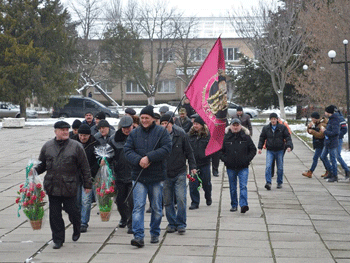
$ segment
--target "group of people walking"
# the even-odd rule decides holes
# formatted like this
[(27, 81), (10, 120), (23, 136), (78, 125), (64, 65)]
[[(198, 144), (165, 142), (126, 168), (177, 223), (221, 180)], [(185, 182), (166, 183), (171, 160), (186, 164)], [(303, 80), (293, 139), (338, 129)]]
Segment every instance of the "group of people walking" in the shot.
[[(175, 118), (174, 113), (162, 107), (158, 116), (152, 106), (145, 106), (138, 115), (132, 108), (125, 109), (125, 115), (120, 119), (117, 130), (109, 124), (102, 112), (95, 116), (88, 111), (83, 122), (73, 121), (72, 132), (69, 132), (70, 125), (64, 121), (57, 121), (54, 126), (56, 136), (42, 147), (39, 158), (40, 163), (34, 169), (40, 174), (46, 171), (44, 179), (44, 187), (49, 197), (50, 216), (50, 224), (55, 249), (59, 249), (65, 241), (65, 229), (62, 217), (62, 210), (66, 211), (73, 226), (73, 240), (77, 241), (82, 233), (87, 231), (94, 194), (93, 182), (100, 167), (107, 164), (96, 157), (95, 148), (103, 145), (113, 154), (108, 160), (112, 167), (116, 189), (115, 202), (121, 217), (119, 224), (120, 229), (127, 227), (127, 233), (135, 235), (130, 244), (137, 247), (144, 247), (144, 220), (147, 198), (150, 203), (151, 220), (150, 225), (151, 243), (159, 243), (160, 227), (164, 208), (168, 225), (166, 229), (168, 233), (176, 232), (181, 235), (186, 233), (187, 188), (186, 177), (189, 177), (190, 210), (198, 209), (200, 205), (200, 189), (204, 189), (204, 198), (207, 206), (212, 205), (211, 165), (213, 158), (204, 154), (210, 138), (210, 133), (206, 124), (196, 113), (188, 118), (186, 106), (180, 109), (180, 117)], [(216, 156), (221, 159), (226, 167), (230, 186), (231, 212), (236, 212), (240, 206), (241, 214), (249, 211), (247, 188), (249, 169), (249, 165), (257, 153), (262, 154), (262, 149), (266, 148), (265, 189), (272, 190), (273, 165), (277, 164), (277, 189), (281, 189), (283, 184), (283, 164), (284, 154), (293, 150), (293, 144), (289, 130), (274, 112), (269, 115), (270, 122), (262, 128), (257, 148), (251, 138), (252, 130), (249, 116), (243, 112), (243, 108), (238, 108), (236, 114), (226, 128), (222, 148)], [(313, 164), (308, 174), (313, 173), (320, 155), (326, 167), (330, 182), (337, 175), (335, 166), (340, 140), (339, 134), (343, 125), (332, 106), (326, 108), (326, 114), (329, 120), (327, 125), (316, 114), (312, 115), (312, 122), (308, 127), (308, 132), (314, 135), (315, 156)], [(329, 152), (332, 162), (327, 164), (326, 156)], [(321, 148), (322, 134), (324, 134), (324, 143)], [(237, 186), (239, 181), (239, 199)]]

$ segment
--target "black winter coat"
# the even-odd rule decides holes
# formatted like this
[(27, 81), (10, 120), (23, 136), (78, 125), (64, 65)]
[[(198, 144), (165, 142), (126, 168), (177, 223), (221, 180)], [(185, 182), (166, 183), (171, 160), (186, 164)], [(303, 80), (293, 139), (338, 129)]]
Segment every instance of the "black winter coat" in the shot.
[(189, 133), (189, 141), (191, 145), (194, 152), (195, 160), (196, 160), (197, 168), (210, 164), (211, 160), (211, 156), (206, 156), (205, 154), (205, 150), (210, 139), (210, 134), (208, 129), (206, 125), (205, 125), (203, 129), (199, 132), (195, 131), (194, 127), (191, 128)]
[(113, 148), (114, 152), (114, 156), (111, 162), (112, 162), (113, 169), (115, 177), (117, 182), (126, 183), (131, 183), (132, 181), (131, 171), (132, 169), (132, 165), (126, 158), (124, 152), (124, 145), (128, 136), (123, 133), (121, 128), (110, 138), (108, 144)]
[[(98, 158), (96, 154), (95, 153), (95, 147), (96, 147), (100, 146), (100, 142), (96, 140), (96, 139), (94, 136), (90, 135), (89, 139), (86, 144), (82, 144), (84, 148), (85, 152), (87, 156), (90, 168), (90, 170), (92, 178), (95, 178), (98, 171), (100, 167), (98, 162)], [(72, 138), (75, 139), (81, 143), (79, 139), (79, 136), (75, 137)]]
[(264, 126), (260, 135), (258, 147), (258, 149), (262, 149), (265, 142), (266, 140), (266, 149), (272, 151), (278, 151), (283, 150), (287, 148), (291, 148), (293, 151), (293, 145), (290, 133), (285, 125), (278, 123), (277, 122), (276, 129), (273, 133), (271, 122), (270, 124)]
[(235, 170), (239, 169), (247, 168), (252, 160), (256, 154), (257, 150), (250, 136), (246, 134), (243, 130), (237, 133), (233, 133), (230, 129), (224, 138), (221, 158), (227, 168)]
[(329, 118), (326, 129), (324, 132), (325, 136), (324, 145), (330, 149), (338, 147), (339, 142), (340, 126), (340, 122), (337, 114), (332, 114)]
[(190, 170), (196, 169), (196, 164), (195, 159), (191, 145), (190, 146), (188, 135), (180, 128), (174, 125), (172, 135), (172, 150), (169, 158), (167, 162), (167, 177), (171, 178), (175, 177), (181, 173), (185, 172), (187, 168), (186, 165), (186, 158), (188, 161)]
[(40, 162), (35, 168), (39, 175), (47, 170), (47, 172), (44, 178), (44, 188), (47, 194), (52, 196), (73, 197), (77, 195), (79, 183), (79, 177), (81, 174), (83, 181), (84, 189), (91, 189), (92, 187), (91, 176), (88, 162), (85, 151), (80, 143), (74, 140), (70, 139), (63, 141), (57, 141), (56, 139), (52, 139), (44, 144), (41, 150), (39, 158)]
[(142, 183), (150, 183), (164, 181), (166, 176), (167, 169), (167, 165), (166, 161), (171, 153), (172, 142), (169, 134), (164, 127), (156, 125), (153, 121), (153, 124), (147, 129), (141, 125), (132, 131), (128, 137), (124, 146), (124, 152), (127, 159), (132, 165), (132, 178), (135, 180), (143, 168), (139, 164), (140, 160), (145, 156), (147, 156), (150, 162), (150, 166), (143, 170), (138, 180)]

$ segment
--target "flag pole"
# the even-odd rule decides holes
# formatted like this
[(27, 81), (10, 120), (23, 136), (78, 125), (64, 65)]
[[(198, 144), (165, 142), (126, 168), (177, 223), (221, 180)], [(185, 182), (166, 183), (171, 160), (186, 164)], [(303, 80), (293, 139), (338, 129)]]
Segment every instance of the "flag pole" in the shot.
[[(183, 100), (186, 95), (184, 94), (176, 108), (173, 114), (174, 115), (169, 117), (171, 118), (169, 119), (167, 124), (165, 128), (162, 132), (160, 137), (158, 139), (154, 147), (153, 148), (154, 151), (159, 142), (165, 131), (167, 131), (167, 128), (170, 121), (173, 116), (175, 116), (176, 111), (180, 108), (180, 104), (181, 105)], [(145, 168), (142, 168), (142, 169), (135, 180), (134, 179), (134, 183), (125, 200), (124, 202), (125, 204), (133, 191), (137, 183), (138, 182), (141, 175)]]

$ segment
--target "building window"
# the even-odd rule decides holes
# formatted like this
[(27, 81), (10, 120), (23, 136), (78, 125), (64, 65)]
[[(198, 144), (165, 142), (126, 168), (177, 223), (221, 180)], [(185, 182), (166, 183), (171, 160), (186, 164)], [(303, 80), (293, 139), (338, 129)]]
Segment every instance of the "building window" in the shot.
[(175, 55), (173, 51), (173, 50), (165, 48), (159, 48), (158, 51), (158, 61), (164, 62), (165, 61), (169, 62), (174, 61), (175, 57)]
[(225, 59), (227, 61), (238, 61), (239, 59), (239, 49), (237, 48), (223, 48)]
[(136, 82), (128, 81), (127, 82), (126, 93), (143, 93), (141, 88), (140, 87)]
[[(108, 94), (111, 94), (112, 92), (112, 84), (110, 82), (106, 81), (101, 81), (103, 82), (96, 81), (96, 83), (98, 83), (101, 88)], [(94, 91), (95, 94), (100, 94), (99, 90), (95, 88)]]
[(165, 81), (160, 81), (158, 85), (158, 92), (161, 93), (176, 93), (175, 81), (173, 80), (163, 80)]
[(208, 53), (207, 54), (207, 49), (199, 48), (195, 49), (191, 49), (190, 52), (190, 59), (193, 61), (204, 61)]

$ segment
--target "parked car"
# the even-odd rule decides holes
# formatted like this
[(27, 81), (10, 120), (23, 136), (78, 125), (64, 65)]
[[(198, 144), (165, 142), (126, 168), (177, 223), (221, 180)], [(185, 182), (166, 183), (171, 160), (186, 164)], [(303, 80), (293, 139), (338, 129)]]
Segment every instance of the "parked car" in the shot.
[(71, 96), (67, 104), (62, 108), (54, 107), (52, 116), (53, 118), (62, 117), (77, 117), (84, 118), (86, 112), (92, 112), (94, 115), (102, 111), (106, 114), (106, 117), (110, 117), (119, 118), (119, 113), (117, 109), (111, 110), (101, 103), (93, 99), (88, 97), (78, 96)]
[[(255, 109), (248, 107), (243, 107), (243, 112), (249, 115), (251, 119), (252, 118), (256, 118), (258, 115), (258, 111)], [(232, 102), (229, 102), (228, 110), (228, 114), (232, 119), (232, 116), (236, 114), (237, 108), (240, 106)]]
[[(4, 118), (8, 117), (13, 118), (20, 118), (20, 109), (18, 105), (14, 105), (10, 103), (6, 102), (1, 102), (0, 105), (0, 118)], [(28, 109), (26, 109), (26, 117), (29, 118), (36, 118), (38, 117), (38, 113), (34, 110)]]

